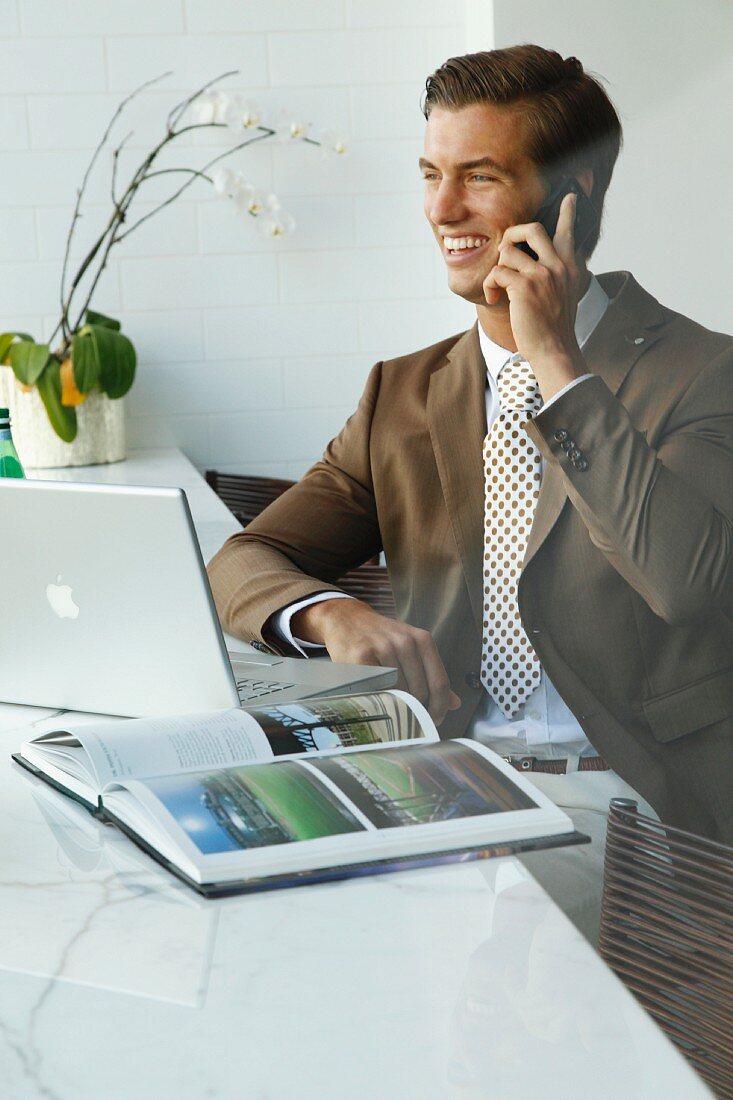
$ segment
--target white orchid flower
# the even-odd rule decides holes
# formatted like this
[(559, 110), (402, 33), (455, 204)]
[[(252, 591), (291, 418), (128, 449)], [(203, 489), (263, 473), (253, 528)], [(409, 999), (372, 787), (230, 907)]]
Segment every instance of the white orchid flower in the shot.
[(261, 236), (271, 239), (278, 239), (291, 233), (295, 230), (296, 224), (292, 216), (280, 206), (279, 201), (277, 204), (270, 207), (267, 211), (259, 220), (258, 228)]
[(345, 135), (339, 131), (331, 129), (320, 131), (319, 138), (321, 145), (321, 153), (323, 157), (342, 156), (348, 155), (350, 151), (350, 139)]
[(267, 209), (267, 200), (263, 194), (252, 186), (248, 185), (242, 197), (241, 212), (257, 217), (263, 214)]
[(281, 110), (279, 114), (278, 119), (273, 128), (275, 129), (277, 139), (281, 142), (286, 144), (292, 141), (302, 140), (308, 136), (311, 124), (309, 122), (293, 117), (291, 113), (286, 110)]
[(224, 120), (233, 138), (238, 141), (243, 133), (260, 125), (262, 120), (262, 112), (260, 108), (254, 101), (245, 99), (240, 96), (235, 96), (230, 99), (225, 115)]
[(218, 167), (212, 173), (212, 182), (216, 195), (236, 201), (241, 200), (252, 190), (243, 172), (226, 167)]
[(225, 92), (211, 89), (205, 92), (193, 101), (191, 110), (194, 123), (204, 125), (225, 123), (225, 117), (230, 105), (230, 96)]

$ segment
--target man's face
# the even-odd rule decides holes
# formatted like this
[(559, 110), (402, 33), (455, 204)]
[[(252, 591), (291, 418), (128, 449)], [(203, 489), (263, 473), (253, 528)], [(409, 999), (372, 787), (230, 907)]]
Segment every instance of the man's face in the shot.
[(487, 306), (482, 287), (491, 269), (498, 261), (498, 248), (504, 232), (510, 226), (532, 220), (546, 195), (546, 189), (534, 164), (525, 152), (525, 132), (523, 119), (510, 108), (482, 103), (456, 110), (433, 107), (426, 126), (424, 153), (420, 166), (425, 182), (424, 209), (442, 253), (448, 272), (448, 284), (452, 291), (472, 303)]

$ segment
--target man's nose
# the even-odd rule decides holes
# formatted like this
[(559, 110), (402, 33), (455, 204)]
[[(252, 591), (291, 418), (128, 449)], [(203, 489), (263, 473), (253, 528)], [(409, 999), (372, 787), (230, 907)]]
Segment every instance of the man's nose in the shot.
[(428, 216), (433, 225), (437, 227), (465, 219), (466, 211), (465, 197), (461, 187), (444, 179), (432, 193), (428, 205)]

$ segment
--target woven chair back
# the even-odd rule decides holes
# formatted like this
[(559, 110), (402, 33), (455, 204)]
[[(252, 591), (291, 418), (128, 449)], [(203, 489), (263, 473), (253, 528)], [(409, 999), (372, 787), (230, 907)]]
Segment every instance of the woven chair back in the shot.
[(639, 813), (635, 801), (613, 799), (610, 806), (605, 862), (599, 950), (604, 959), (643, 1005), (718, 1097), (733, 1100), (733, 848), (660, 823)]

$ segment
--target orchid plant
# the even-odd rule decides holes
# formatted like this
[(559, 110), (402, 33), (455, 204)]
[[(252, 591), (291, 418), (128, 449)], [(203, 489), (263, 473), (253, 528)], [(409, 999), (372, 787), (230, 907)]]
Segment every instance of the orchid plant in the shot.
[[(91, 309), (92, 300), (113, 248), (201, 179), (210, 183), (216, 195), (231, 202), (237, 214), (256, 218), (262, 235), (274, 240), (294, 231), (295, 223), (274, 194), (260, 193), (240, 170), (220, 163), (245, 147), (268, 140), (296, 141), (319, 147), (322, 155), (344, 156), (348, 151), (347, 137), (329, 129), (313, 137), (309, 123), (295, 119), (283, 111), (271, 125), (255, 103), (239, 95), (212, 86), (236, 73), (228, 72), (207, 83), (170, 109), (163, 135), (135, 169), (123, 191), (119, 186), (120, 155), (132, 134), (128, 134), (111, 152), (111, 214), (74, 275), (70, 277), (71, 249), (89, 179), (119, 117), (135, 97), (170, 74), (143, 83), (119, 104), (94, 152), (79, 187), (67, 239), (61, 275), (59, 320), (47, 343), (38, 343), (27, 332), (0, 333), (0, 363), (9, 363), (22, 390), (38, 389), (54, 431), (68, 443), (78, 434), (76, 410), (93, 391), (101, 391), (114, 400), (123, 396), (133, 384), (137, 358), (132, 342), (121, 331), (121, 322)], [(210, 158), (201, 168), (159, 167), (160, 154), (187, 133), (218, 127), (229, 134), (231, 147)], [(186, 177), (153, 209), (135, 218), (130, 213), (139, 188), (151, 178), (177, 174)]]

